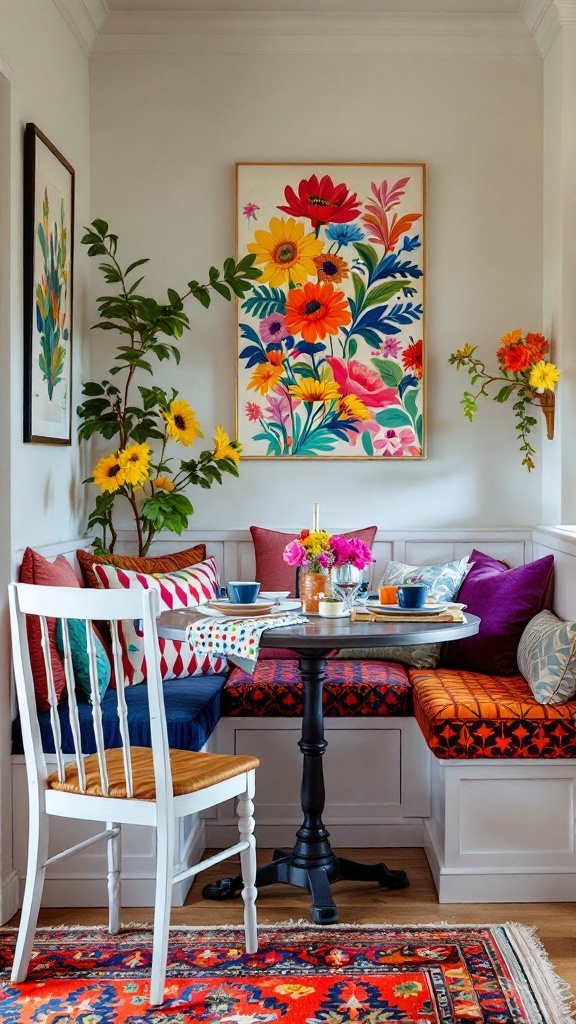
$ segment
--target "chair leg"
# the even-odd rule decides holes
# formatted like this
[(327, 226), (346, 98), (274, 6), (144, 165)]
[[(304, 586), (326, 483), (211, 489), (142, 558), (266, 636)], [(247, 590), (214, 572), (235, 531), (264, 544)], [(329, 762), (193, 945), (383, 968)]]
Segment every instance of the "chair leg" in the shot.
[(172, 816), (168, 821), (163, 822), (156, 828), (157, 842), (156, 840), (157, 858), (152, 965), (150, 991), (150, 1005), (159, 1005), (163, 1002), (166, 972), (171, 903), (174, 854), (174, 820)]
[(109, 917), (108, 931), (112, 934), (117, 934), (120, 929), (121, 887), (120, 875), (121, 863), (121, 824), (109, 822), (105, 825), (108, 830), (116, 830), (116, 835), (107, 840), (108, 889)]
[(49, 817), (38, 806), (34, 807), (32, 794), (30, 794), (29, 833), (26, 881), (19, 928), (11, 976), (12, 985), (24, 981), (27, 975), (37, 922), (46, 871), (45, 863), (48, 857), (49, 833)]
[(256, 877), (256, 847), (254, 833), (255, 821), (253, 816), (254, 810), (253, 798), (254, 794), (254, 771), (249, 771), (247, 775), (246, 791), (237, 800), (238, 826), (241, 839), (247, 841), (249, 845), (240, 855), (242, 877), (243, 881), (242, 897), (244, 902), (244, 923), (246, 952), (255, 953), (258, 949), (257, 918), (255, 905), (257, 894), (255, 883)]

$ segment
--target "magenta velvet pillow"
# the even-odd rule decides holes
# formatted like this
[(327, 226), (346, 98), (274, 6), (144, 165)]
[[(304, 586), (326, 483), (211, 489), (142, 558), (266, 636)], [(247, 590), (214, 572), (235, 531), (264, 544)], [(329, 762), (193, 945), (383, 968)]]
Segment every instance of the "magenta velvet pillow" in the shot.
[(553, 570), (554, 558), (550, 555), (518, 567), (509, 569), (501, 562), (475, 549), (469, 558), (472, 566), (459, 591), (458, 601), (466, 604), (466, 611), (482, 618), (479, 633), (471, 637), (445, 644), (442, 659), (443, 667), (506, 676), (518, 674), (516, 652), (523, 630), (530, 620), (545, 607), (550, 594)]
[[(271, 591), (288, 590), (292, 598), (295, 593), (295, 569), (283, 560), (283, 551), (288, 542), (297, 538), (299, 534), (275, 531), (251, 525), (250, 529), (254, 544), (256, 564), (255, 579), (260, 582), (262, 592)], [(377, 530), (376, 526), (344, 533), (344, 537), (357, 537), (372, 548)]]

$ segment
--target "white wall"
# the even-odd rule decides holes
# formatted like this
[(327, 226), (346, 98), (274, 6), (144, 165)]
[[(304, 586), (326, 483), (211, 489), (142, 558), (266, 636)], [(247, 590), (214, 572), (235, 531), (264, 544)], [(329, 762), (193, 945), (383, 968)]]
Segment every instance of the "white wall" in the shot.
[[(462, 418), (459, 400), (469, 378), (447, 366), (448, 354), (466, 341), (478, 345), (493, 366), (500, 336), (509, 329), (539, 330), (542, 325), (542, 63), (533, 40), (474, 32), (420, 35), (415, 24), (388, 35), (381, 21), (365, 14), (343, 23), (337, 17), (259, 14), (251, 20), (174, 19), (166, 32), (147, 16), (138, 16), (141, 35), (128, 35), (134, 24), (128, 17), (112, 20), (98, 40), (91, 67), (92, 211), (108, 219), (120, 238), (122, 261), (152, 256), (147, 285), (157, 294), (205, 274), (211, 262), (219, 264), (234, 248), (234, 161), (425, 161), (428, 173), (428, 459), (416, 462), (242, 461), (240, 480), (191, 496), (196, 508), (194, 529), (308, 524), (312, 501), (322, 501), (322, 523), (341, 527), (376, 523), (385, 528), (528, 524), (541, 522), (540, 452), (537, 471), (529, 475), (519, 462), (512, 408), (486, 402), (472, 426)], [(192, 309), (193, 329), (179, 370), (162, 365), (157, 380), (176, 385), (193, 404), (208, 435), (218, 421), (234, 429), (235, 339), (233, 310), (222, 303), (208, 311)], [(107, 370), (111, 338), (101, 334), (93, 349), (95, 374)], [(539, 450), (540, 422), (534, 436)]]
[[(74, 167), (76, 174), (76, 237), (89, 216), (90, 179), (89, 98), (88, 57), (55, 3), (35, 0), (18, 0), (17, 4), (7, 2), (0, 6), (2, 25), (1, 46), (13, 69), (11, 96), (11, 206), (12, 210), (11, 297), (11, 367), (10, 374), (12, 421), (11, 442), (11, 513), (12, 551), (30, 543), (44, 543), (79, 534), (81, 489), (77, 444), (67, 447), (22, 443), (23, 354), (22, 293), (22, 185), (23, 133), (26, 122), (35, 122)], [(78, 395), (80, 382), (87, 371), (87, 316), (88, 264), (80, 246), (76, 245), (74, 274), (73, 376), (73, 403)]]
[[(61, 447), (23, 443), (22, 195), (23, 134), (26, 122), (35, 122), (76, 169), (76, 224), (85, 223), (88, 217), (90, 180), (89, 163), (88, 56), (59, 9), (51, 0), (6, 0), (0, 3), (1, 42), (0, 67), (0, 167), (2, 240), (0, 244), (1, 311), (0, 318), (0, 426), (4, 440), (0, 453), (0, 469), (3, 485), (0, 491), (0, 516), (3, 526), (0, 553), (0, 876), (0, 920), (4, 921), (18, 906), (18, 882), (12, 871), (9, 651), (5, 586), (15, 575), (14, 551), (28, 544), (36, 546), (79, 534), (82, 519), (77, 446)], [(87, 364), (87, 260), (78, 251), (75, 266), (75, 298), (73, 344), (74, 391), (76, 395)]]

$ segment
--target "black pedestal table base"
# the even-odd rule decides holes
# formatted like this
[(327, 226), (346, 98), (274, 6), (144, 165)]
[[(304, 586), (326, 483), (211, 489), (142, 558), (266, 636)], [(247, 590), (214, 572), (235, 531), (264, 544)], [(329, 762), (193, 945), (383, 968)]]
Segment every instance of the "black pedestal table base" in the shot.
[[(403, 870), (390, 870), (384, 864), (366, 865), (338, 856), (332, 851), (328, 833), (322, 821), (325, 799), (322, 758), (327, 746), (324, 734), (322, 703), (322, 692), (326, 669), (326, 650), (309, 650), (300, 660), (300, 669), (304, 686), (304, 706), (301, 737), (299, 744), (303, 757), (301, 803), (304, 817), (292, 851), (275, 850), (272, 862), (258, 869), (255, 884), (259, 888), (280, 882), (307, 889), (310, 893), (313, 906), (313, 919), (316, 924), (330, 924), (338, 921), (338, 913), (330, 889), (332, 883), (344, 880), (374, 882), (387, 889), (402, 889), (410, 883)], [(229, 899), (242, 889), (242, 876), (236, 875), (205, 886), (201, 894), (212, 901)]]

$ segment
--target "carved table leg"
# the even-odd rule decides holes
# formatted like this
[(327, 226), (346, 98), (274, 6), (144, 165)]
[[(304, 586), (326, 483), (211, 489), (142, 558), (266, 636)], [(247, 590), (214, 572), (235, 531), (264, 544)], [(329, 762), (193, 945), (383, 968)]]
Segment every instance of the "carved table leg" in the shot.
[[(301, 804), (304, 816), (292, 851), (275, 850), (273, 862), (258, 869), (255, 884), (259, 888), (282, 881), (309, 890), (312, 900), (314, 921), (319, 925), (338, 922), (338, 912), (331, 895), (330, 883), (340, 880), (376, 881), (384, 889), (401, 889), (409, 884), (405, 871), (392, 871), (383, 864), (365, 865), (335, 855), (330, 845), (329, 836), (322, 819), (325, 802), (325, 794), (322, 759), (326, 749), (322, 708), (322, 693), (326, 670), (326, 652), (309, 652), (300, 658), (300, 670), (304, 685), (304, 707), (301, 738), (299, 744), (303, 757), (301, 792)], [(228, 899), (242, 888), (241, 876), (237, 875), (203, 887), (203, 896), (210, 899)]]

